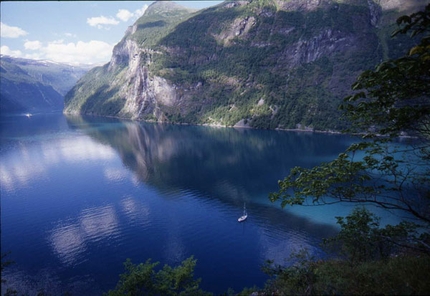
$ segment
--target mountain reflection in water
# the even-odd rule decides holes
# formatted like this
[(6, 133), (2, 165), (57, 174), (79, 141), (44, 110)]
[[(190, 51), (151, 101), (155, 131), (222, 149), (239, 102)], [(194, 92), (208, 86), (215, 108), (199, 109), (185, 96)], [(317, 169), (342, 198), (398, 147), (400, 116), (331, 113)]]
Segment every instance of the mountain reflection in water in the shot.
[[(352, 207), (295, 207), (283, 209), (268, 201), (268, 194), (277, 190), (277, 181), (287, 175), (293, 166), (310, 167), (332, 159), (349, 145), (351, 139), (347, 136), (289, 132), (144, 123), (107, 118), (72, 116), (66, 117), (60, 114), (48, 116), (36, 115), (29, 118), (25, 117), (2, 119), (0, 166), (2, 190), (2, 250), (8, 250), (16, 264), (4, 274), (10, 285), (28, 283), (22, 287), (25, 295), (43, 289), (47, 284), (54, 295), (69, 291), (77, 295), (94, 295), (113, 288), (123, 270), (123, 262), (130, 257), (135, 264), (149, 259), (174, 266), (193, 254), (198, 260), (195, 274), (202, 279), (202, 288), (217, 293), (226, 292), (229, 287), (237, 291), (246, 286), (263, 285), (266, 277), (259, 268), (268, 258), (282, 265), (294, 250), (306, 247), (312, 255), (323, 256), (319, 245), (322, 238), (334, 235), (337, 231), (334, 216), (348, 214)], [(242, 213), (244, 202), (247, 207), (248, 219), (242, 224), (236, 220)]]
[[(293, 166), (298, 165), (308, 167), (333, 158), (333, 151), (342, 151), (346, 146), (344, 138), (334, 135), (326, 135), (302, 133), (292, 133), (243, 129), (224, 128), (141, 123), (129, 121), (120, 122), (114, 119), (104, 119), (112, 124), (110, 128), (94, 128), (94, 124), (100, 124), (100, 118), (67, 117), (68, 123), (71, 128), (81, 129), (98, 142), (109, 145), (118, 152), (125, 166), (135, 173), (138, 180), (164, 191), (187, 190), (196, 191), (214, 198), (242, 203), (249, 196), (254, 196), (257, 192), (267, 196), (270, 187), (276, 190), (277, 181), (285, 176)], [(337, 137), (343, 141), (334, 141)]]

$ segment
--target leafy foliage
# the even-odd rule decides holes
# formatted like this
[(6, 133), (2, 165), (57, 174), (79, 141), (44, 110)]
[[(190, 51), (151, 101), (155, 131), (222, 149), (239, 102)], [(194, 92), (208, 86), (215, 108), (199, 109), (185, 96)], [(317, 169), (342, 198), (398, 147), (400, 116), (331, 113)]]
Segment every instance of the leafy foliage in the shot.
[(111, 296), (120, 295), (207, 295), (212, 295), (199, 289), (200, 280), (194, 279), (193, 271), (197, 261), (192, 256), (185, 260), (178, 266), (173, 268), (166, 264), (161, 270), (155, 271), (154, 269), (159, 263), (152, 263), (150, 259), (143, 263), (136, 265), (132, 263), (128, 258), (124, 264), (125, 269), (125, 273), (120, 275), (120, 279), (115, 289), (108, 292), (107, 295)]
[(339, 260), (314, 261), (308, 258), (305, 258), (293, 267), (286, 268), (269, 266), (273, 271), (274, 275), (273, 279), (268, 281), (265, 288), (262, 292), (263, 295), (372, 295), (427, 295), (430, 290), (427, 278), (429, 273), (430, 257), (397, 256), (386, 260), (363, 262), (356, 265), (351, 265), (347, 262)]
[[(336, 217), (341, 229), (337, 236), (324, 240), (325, 246), (337, 253), (342, 258), (316, 261), (303, 251), (297, 256), (298, 261), (295, 265), (287, 267), (267, 265), (265, 271), (275, 277), (266, 285), (265, 294), (293, 294), (310, 295), (333, 294), (429, 294), (430, 287), (426, 278), (430, 272), (430, 237), (428, 230), (430, 219), (429, 206), (430, 200), (429, 141), (428, 122), (429, 117), (428, 58), (428, 35), (430, 27), (430, 3), (424, 11), (400, 18), (398, 24), (406, 25), (395, 33), (425, 34), (420, 44), (412, 48), (406, 56), (379, 65), (376, 70), (364, 72), (353, 86), (355, 90), (364, 90), (344, 99), (343, 109), (357, 131), (367, 130), (364, 139), (370, 139), (352, 145), (335, 160), (310, 169), (295, 167), (283, 181), (279, 181), (280, 191), (270, 195), (272, 202), (281, 199), (281, 206), (305, 204), (310, 196), (313, 203), (358, 202), (375, 204), (388, 209), (400, 209), (413, 215), (421, 224), (404, 221), (394, 226), (379, 227), (379, 218), (364, 208), (357, 208), (346, 218)], [(404, 149), (399, 151), (394, 142), (395, 136), (408, 132), (419, 138)]]
[(377, 66), (374, 71), (364, 71), (353, 86), (354, 90), (363, 90), (345, 98), (341, 109), (345, 110), (357, 129), (371, 129), (371, 134), (379, 133), (385, 135), (396, 136), (401, 132), (413, 132), (413, 135), (429, 138), (430, 133), (430, 26), (430, 4), (423, 11), (399, 18), (397, 22), (400, 27), (393, 35), (410, 33), (411, 36), (424, 35), (418, 45), (411, 48), (408, 54), (400, 58), (384, 62)]
[(379, 260), (385, 260), (392, 256), (400, 253), (407, 247), (412, 247), (411, 242), (416, 241), (416, 230), (417, 226), (409, 222), (403, 222), (396, 226), (388, 225), (384, 228), (380, 228), (379, 223), (379, 218), (364, 208), (357, 207), (346, 218), (342, 217), (336, 217), (337, 221), (341, 228), (339, 234), (335, 237), (324, 240), (324, 244), (327, 248), (339, 253), (352, 265), (363, 262)]
[(285, 267), (268, 262), (263, 270), (273, 278), (266, 283), (264, 291), (265, 295), (328, 295), (408, 295), (413, 294), (424, 295), (430, 293), (430, 285), (427, 279), (430, 269), (430, 255), (411, 256), (406, 249), (400, 248), (408, 234), (413, 232), (409, 225), (392, 226), (388, 225), (384, 228), (379, 228), (379, 218), (375, 216), (363, 208), (356, 208), (346, 219), (338, 217), (337, 219), (341, 229), (338, 235), (325, 241), (325, 246), (329, 248), (340, 247), (341, 253), (346, 260), (333, 259), (315, 260), (306, 250), (302, 250), (292, 256), (292, 265)]
[[(365, 71), (357, 80), (353, 88), (361, 91), (345, 98), (341, 108), (351, 121), (355, 131), (367, 130), (363, 141), (352, 145), (332, 161), (310, 169), (297, 167), (293, 169), (285, 179), (279, 182), (280, 190), (270, 195), (271, 201), (282, 200), (282, 205), (304, 204), (310, 196), (314, 203), (357, 202), (372, 203), (387, 209), (398, 209), (412, 214), (427, 230), (430, 222), (430, 168), (429, 125), (430, 113), (429, 74), (430, 66), (428, 38), (429, 28), (430, 4), (423, 12), (399, 19), (400, 24), (406, 21), (407, 25), (401, 32), (418, 32), (424, 34), (419, 45), (414, 47), (403, 57), (380, 64), (374, 71)], [(396, 145), (395, 137), (406, 133), (415, 136), (417, 140), (405, 141), (402, 147)], [(429, 243), (424, 239), (420, 242), (430, 251)], [(381, 133), (384, 137), (378, 137)]]

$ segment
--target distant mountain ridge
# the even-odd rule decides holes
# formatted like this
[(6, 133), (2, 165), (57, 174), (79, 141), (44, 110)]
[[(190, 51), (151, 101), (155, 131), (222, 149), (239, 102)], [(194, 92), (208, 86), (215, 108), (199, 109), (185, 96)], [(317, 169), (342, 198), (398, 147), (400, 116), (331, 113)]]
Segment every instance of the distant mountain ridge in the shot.
[(383, 60), (403, 55), (413, 41), (404, 35), (392, 40), (389, 35), (396, 27), (392, 24), (399, 16), (420, 10), (426, 3), (422, 0), (402, 1), (398, 0), (249, 0), (245, 1), (227, 1), (213, 7), (196, 12), (188, 10), (172, 2), (154, 2), (127, 32), (123, 39), (116, 45), (110, 62), (87, 73), (65, 97), (65, 113), (94, 114), (163, 122), (222, 125), (277, 129), (340, 130), (344, 124), (339, 118), (337, 106), (341, 99), (349, 93), (351, 85), (362, 71), (372, 68)]
[(64, 96), (85, 73), (89, 70), (89, 66), (76, 66), (48, 61), (44, 61), (9, 57), (2, 54), (0, 58), (1, 63), (0, 72), (0, 112), (5, 113), (28, 112), (61, 112), (64, 107)]

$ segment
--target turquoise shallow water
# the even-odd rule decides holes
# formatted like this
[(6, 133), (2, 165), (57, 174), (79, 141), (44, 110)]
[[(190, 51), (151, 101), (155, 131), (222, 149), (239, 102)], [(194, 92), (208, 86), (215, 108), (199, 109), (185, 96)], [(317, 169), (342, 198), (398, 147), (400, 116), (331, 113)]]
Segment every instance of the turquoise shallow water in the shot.
[[(175, 265), (192, 255), (198, 260), (195, 275), (202, 278), (201, 288), (219, 294), (230, 288), (239, 291), (246, 286), (262, 286), (267, 278), (260, 270), (262, 264), (269, 259), (281, 264), (295, 250), (305, 247), (316, 256), (324, 256), (319, 246), (321, 239), (336, 234), (335, 216), (347, 215), (353, 206), (296, 207), (283, 209), (268, 201), (268, 194), (277, 190), (277, 181), (285, 176), (293, 166), (310, 166), (333, 159), (349, 145), (351, 137), (337, 135), (154, 124), (90, 117), (66, 117), (61, 114), (44, 115), (2, 117), (0, 159), (2, 230), (1, 234), (2, 252), (11, 251), (9, 257), (16, 262), (4, 273), (8, 283), (2, 286), (3, 291), (9, 285), (29, 294), (45, 289), (55, 294), (70, 292), (74, 295), (97, 295), (114, 287), (123, 268), (122, 263), (129, 257), (136, 263), (143, 262), (150, 258), (163, 264)], [(238, 223), (237, 219), (242, 213), (245, 202), (249, 216), (245, 223)]]

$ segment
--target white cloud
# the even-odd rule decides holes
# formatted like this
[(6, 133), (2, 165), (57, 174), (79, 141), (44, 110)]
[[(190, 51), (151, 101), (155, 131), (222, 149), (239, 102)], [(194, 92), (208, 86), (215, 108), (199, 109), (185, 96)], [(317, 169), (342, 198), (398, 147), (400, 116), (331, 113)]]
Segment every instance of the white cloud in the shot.
[(124, 22), (126, 22), (130, 20), (130, 19), (134, 21), (135, 20), (142, 16), (148, 7), (148, 5), (143, 5), (142, 8), (136, 10), (133, 12), (128, 11), (130, 10), (124, 9), (119, 9), (116, 15), (117, 20), (113, 17), (107, 17), (103, 16), (87, 18), (87, 23), (91, 26), (96, 27), (99, 29), (108, 29), (113, 25), (118, 25), (119, 23), (118, 19)]
[(2, 55), (6, 55), (14, 57), (22, 57), (22, 52), (19, 50), (12, 50), (7, 46), (1, 46), (0, 51), (0, 52)]
[(91, 64), (95, 63), (108, 62), (112, 53), (113, 45), (107, 43), (102, 41), (92, 40), (88, 42), (79, 41), (75, 43), (65, 43), (57, 41), (52, 42), (42, 49), (45, 54), (45, 59), (52, 60), (58, 62), (80, 64)]
[(116, 15), (116, 17), (124, 22), (125, 22), (134, 17), (134, 14), (129, 11), (125, 9), (120, 9)]
[(64, 39), (59, 39), (57, 40), (52, 41), (49, 43), (54, 44), (60, 44), (64, 43)]
[(145, 4), (141, 9), (137, 9), (134, 13), (134, 14), (136, 18), (136, 19), (142, 16), (148, 7), (149, 6)]
[(28, 33), (20, 28), (7, 25), (1, 22), (0, 25), (0, 31), (1, 37), (6, 38), (16, 38), (27, 35)]
[(111, 25), (115, 25), (119, 24), (119, 21), (114, 18), (110, 17), (101, 16), (99, 17), (95, 17), (87, 18), (87, 23), (91, 26), (99, 28), (99, 29), (104, 28), (109, 28), (106, 26)]
[(124, 9), (120, 9), (116, 15), (116, 17), (124, 22), (126, 22), (131, 19), (135, 20), (142, 16), (148, 7), (148, 5), (145, 5), (140, 9), (135, 10), (137, 11), (131, 12), (128, 10)]
[(64, 33), (65, 36), (70, 37), (77, 38), (77, 35), (76, 34), (65, 32), (67, 33)]
[(40, 52), (35, 52), (30, 54), (26, 53), (23, 57), (25, 58), (28, 59), (36, 60), (40, 60), (44, 59)]
[(102, 41), (94, 40), (87, 42), (82, 41), (66, 43), (62, 40), (57, 40), (49, 42), (45, 45), (38, 41), (26, 41), (24, 44), (25, 49), (32, 51), (24, 54), (19, 50), (13, 50), (6, 46), (1, 46), (1, 54), (16, 57), (21, 57), (38, 60), (50, 60), (57, 62), (72, 64), (90, 64), (97, 65), (107, 63), (110, 59), (114, 45)]
[(41, 48), (42, 48), (42, 44), (41, 42), (36, 40), (37, 41), (29, 41), (27, 40), (24, 44), (25, 49), (33, 50), (37, 50)]
[(45, 47), (41, 49), (43, 51), (45, 59), (51, 60), (59, 62), (75, 64), (96, 64), (108, 62), (110, 58), (112, 53), (113, 45), (107, 43), (102, 41), (92, 40), (88, 42), (79, 41), (75, 43), (65, 43), (56, 41), (50, 43)]

